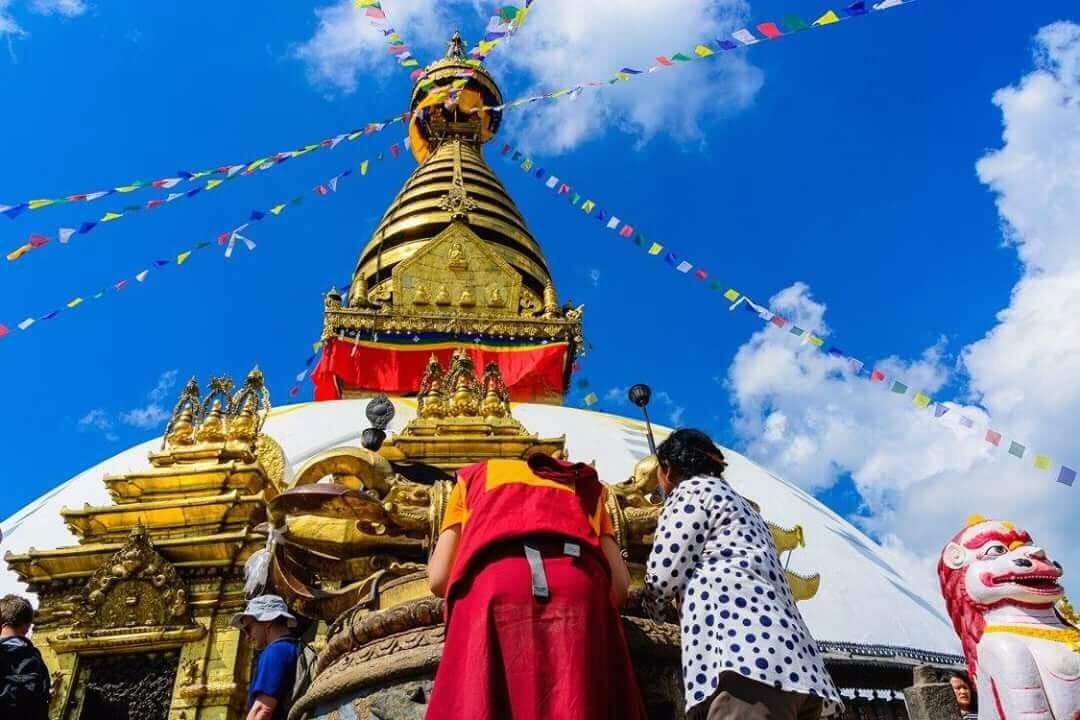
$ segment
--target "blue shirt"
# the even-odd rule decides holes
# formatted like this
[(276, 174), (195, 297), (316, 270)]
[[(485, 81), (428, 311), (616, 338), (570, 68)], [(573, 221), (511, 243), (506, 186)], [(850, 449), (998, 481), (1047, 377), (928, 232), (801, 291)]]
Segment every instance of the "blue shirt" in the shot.
[(300, 645), (296, 638), (280, 638), (266, 647), (259, 656), (255, 675), (249, 687), (248, 698), (248, 710), (252, 705), (259, 694), (274, 697), (278, 702), (271, 720), (286, 720), (295, 679), (296, 667), (300, 651)]

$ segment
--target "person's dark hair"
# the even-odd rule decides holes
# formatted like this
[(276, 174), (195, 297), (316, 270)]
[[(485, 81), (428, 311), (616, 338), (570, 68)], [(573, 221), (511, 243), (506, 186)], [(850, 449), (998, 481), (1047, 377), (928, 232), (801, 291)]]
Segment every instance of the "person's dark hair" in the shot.
[(977, 713), (978, 701), (976, 690), (974, 685), (966, 673), (955, 671), (951, 671), (948, 676), (947, 682), (954, 678), (962, 680), (968, 688), (971, 699), (969, 710), (970, 713)]
[(9, 626), (18, 628), (27, 627), (32, 623), (34, 615), (33, 607), (28, 600), (18, 595), (8, 594), (0, 599), (0, 627)]
[(704, 432), (694, 429), (683, 428), (675, 431), (658, 446), (656, 452), (659, 463), (670, 471), (673, 483), (697, 476), (712, 476), (720, 479), (726, 466), (722, 452)]

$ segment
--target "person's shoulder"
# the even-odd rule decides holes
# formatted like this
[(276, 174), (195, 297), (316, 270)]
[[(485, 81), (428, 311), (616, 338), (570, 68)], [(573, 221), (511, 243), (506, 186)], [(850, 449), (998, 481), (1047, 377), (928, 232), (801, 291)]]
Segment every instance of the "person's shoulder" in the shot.
[(268, 657), (270, 661), (287, 663), (296, 661), (301, 651), (301, 644), (299, 640), (295, 638), (281, 638), (268, 645), (263, 652), (264, 656)]

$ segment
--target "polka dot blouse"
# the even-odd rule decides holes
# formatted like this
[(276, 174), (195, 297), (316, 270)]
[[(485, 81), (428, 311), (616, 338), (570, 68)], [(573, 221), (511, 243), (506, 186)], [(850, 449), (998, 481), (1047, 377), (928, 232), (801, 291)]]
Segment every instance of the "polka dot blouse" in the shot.
[(647, 569), (645, 608), (658, 618), (660, 606), (674, 600), (681, 609), (682, 669), (687, 710), (702, 703), (716, 692), (722, 672), (733, 672), (783, 690), (825, 698), (828, 711), (835, 709), (840, 697), (824, 666), (823, 660), (794, 603), (768, 527), (751, 505), (720, 478), (698, 477), (681, 482), (663, 507)]

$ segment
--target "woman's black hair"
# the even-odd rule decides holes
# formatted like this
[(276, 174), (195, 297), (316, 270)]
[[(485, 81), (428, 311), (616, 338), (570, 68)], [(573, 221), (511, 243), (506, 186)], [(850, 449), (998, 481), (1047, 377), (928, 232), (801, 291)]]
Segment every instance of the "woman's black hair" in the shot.
[(978, 713), (978, 698), (974, 683), (970, 679), (967, 674), (959, 671), (951, 671), (948, 676), (948, 680), (955, 678), (961, 679), (965, 683), (968, 688), (971, 700), (969, 709), (969, 713)]
[(674, 482), (698, 476), (710, 476), (721, 478), (726, 465), (722, 452), (713, 442), (709, 436), (700, 430), (684, 428), (675, 431), (658, 446), (656, 452), (658, 461), (672, 473)]

